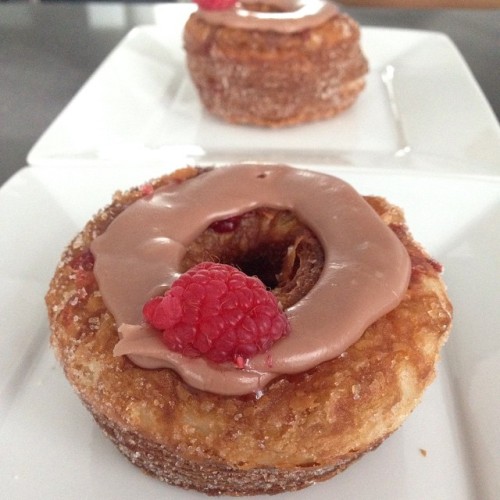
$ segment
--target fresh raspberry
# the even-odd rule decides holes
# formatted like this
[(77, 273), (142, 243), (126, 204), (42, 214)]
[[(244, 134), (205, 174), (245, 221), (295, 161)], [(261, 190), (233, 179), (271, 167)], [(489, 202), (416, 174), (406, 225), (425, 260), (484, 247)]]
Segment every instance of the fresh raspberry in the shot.
[(195, 1), (201, 9), (208, 10), (221, 10), (228, 9), (232, 7), (236, 4), (236, 0), (195, 0)]
[(161, 297), (154, 297), (146, 303), (143, 309), (144, 318), (153, 327), (163, 332), (163, 340), (169, 349), (190, 357), (203, 356), (214, 362), (232, 361), (240, 368), (244, 366), (244, 361), (258, 353), (268, 350), (273, 343), (289, 332), (288, 320), (280, 308), (277, 300), (258, 278), (249, 276), (229, 265), (209, 262), (203, 262), (193, 267), (174, 282), (171, 288)]

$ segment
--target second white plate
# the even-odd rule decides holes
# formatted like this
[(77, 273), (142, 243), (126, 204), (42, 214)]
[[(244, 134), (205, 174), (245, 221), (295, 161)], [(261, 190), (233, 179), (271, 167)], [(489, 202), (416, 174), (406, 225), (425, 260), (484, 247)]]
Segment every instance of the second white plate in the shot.
[(466, 164), (471, 172), (497, 174), (500, 170), (500, 128), (490, 107), (457, 49), (445, 35), (431, 32), (380, 28), (362, 28), (362, 46), (370, 64), (366, 88), (353, 107), (334, 119), (278, 130), (229, 125), (214, 118), (204, 111), (186, 70), (182, 39), (182, 28), (191, 8), (185, 5), (167, 5), (171, 15), (165, 16), (163, 25), (138, 27), (131, 31), (107, 58), (33, 147), (28, 156), (30, 165), (120, 165), (139, 161), (144, 165), (163, 164), (166, 159), (204, 152), (230, 152), (246, 150), (308, 154), (366, 153), (393, 155), (402, 145), (390, 106), (386, 87), (380, 78), (386, 65), (394, 66), (394, 88), (407, 142), (415, 153), (460, 160), (455, 170), (464, 171)]

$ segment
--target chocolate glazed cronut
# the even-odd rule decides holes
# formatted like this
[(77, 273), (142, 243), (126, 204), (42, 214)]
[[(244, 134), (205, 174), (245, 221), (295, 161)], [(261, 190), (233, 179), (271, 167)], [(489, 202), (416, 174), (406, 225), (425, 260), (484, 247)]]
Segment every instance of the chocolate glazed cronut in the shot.
[[(209, 112), (231, 123), (278, 127), (325, 119), (336, 115), (351, 106), (365, 85), (365, 76), (368, 66), (360, 46), (360, 30), (356, 22), (348, 16), (340, 13), (330, 2), (311, 2), (320, 5), (319, 9), (326, 9), (326, 15), (321, 10), (320, 23), (313, 23), (317, 16), (312, 15), (304, 19), (280, 19), (280, 14), (272, 13), (275, 17), (270, 24), (259, 24), (263, 21), (257, 17), (257, 23), (240, 25), (232, 22), (224, 23), (226, 12), (214, 13), (200, 10), (192, 14), (185, 27), (184, 40), (188, 68), (201, 100)], [(286, 5), (299, 2), (276, 2), (243, 4), (249, 11), (276, 6), (278, 12)], [(292, 25), (291, 30), (281, 30)], [(245, 15), (245, 21), (252, 17)]]
[[(371, 324), (358, 339), (340, 355), (303, 372), (276, 377), (259, 392), (238, 396), (229, 396), (192, 388), (172, 368), (148, 369), (140, 367), (125, 356), (115, 356), (113, 351), (119, 340), (116, 321), (103, 300), (103, 295), (96, 280), (94, 256), (90, 251), (92, 242), (137, 201), (147, 199), (153, 189), (171, 189), (207, 175), (207, 171), (189, 168), (153, 181), (147, 186), (116, 194), (112, 203), (93, 218), (65, 250), (51, 283), (46, 299), (52, 333), (51, 343), (69, 381), (104, 432), (131, 462), (153, 476), (174, 485), (216, 495), (248, 495), (296, 490), (336, 475), (364, 453), (376, 447), (402, 423), (419, 402), (425, 389), (433, 379), (440, 349), (447, 337), (451, 323), (451, 308), (440, 274), (441, 269), (411, 237), (400, 209), (377, 197), (366, 197), (365, 202), (408, 252), (411, 265), (409, 283), (398, 305)], [(292, 211), (265, 208), (245, 212), (233, 234), (211, 224), (190, 243), (181, 262), (185, 268), (213, 256), (260, 275), (284, 303), (292, 307), (314, 288), (324, 268), (325, 250), (315, 231), (304, 225), (302, 218)], [(272, 264), (272, 270), (258, 259), (263, 254)], [(269, 253), (264, 255), (258, 242), (265, 242)], [(75, 447), (80, 438), (75, 434)]]

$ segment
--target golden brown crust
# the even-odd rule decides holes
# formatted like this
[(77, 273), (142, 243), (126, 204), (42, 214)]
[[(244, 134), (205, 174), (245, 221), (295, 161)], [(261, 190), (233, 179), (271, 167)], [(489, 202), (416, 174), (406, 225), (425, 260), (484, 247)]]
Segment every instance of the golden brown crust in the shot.
[(287, 126), (332, 117), (351, 106), (365, 86), (364, 76), (367, 71), (367, 62), (361, 51), (359, 41), (360, 33), (358, 24), (348, 16), (343, 14), (336, 15), (320, 26), (293, 34), (284, 34), (237, 29), (209, 24), (194, 13), (185, 25), (184, 38), (188, 68), (204, 105), (213, 114), (231, 123), (250, 124), (271, 127)]
[[(393, 229), (408, 250), (412, 261), (412, 274), (408, 292), (399, 306), (368, 328), (360, 340), (339, 357), (302, 374), (283, 378), (271, 383), (261, 397), (228, 397), (192, 390), (171, 370), (143, 370), (122, 357), (113, 357), (112, 350), (118, 338), (113, 318), (104, 306), (93, 275), (89, 243), (128, 205), (149, 191), (149, 186), (117, 194), (112, 204), (95, 216), (65, 251), (51, 283), (46, 299), (52, 331), (51, 343), (69, 381), (105, 432), (131, 461), (148, 472), (169, 483), (215, 495), (222, 494), (243, 495), (294, 490), (333, 476), (362, 454), (377, 446), (400, 425), (418, 403), (426, 386), (433, 380), (440, 349), (450, 330), (452, 309), (439, 275), (440, 267), (414, 242), (405, 225), (401, 210), (376, 197), (365, 198), (386, 224)], [(152, 182), (153, 187), (181, 181), (199, 173), (198, 169), (185, 169)]]

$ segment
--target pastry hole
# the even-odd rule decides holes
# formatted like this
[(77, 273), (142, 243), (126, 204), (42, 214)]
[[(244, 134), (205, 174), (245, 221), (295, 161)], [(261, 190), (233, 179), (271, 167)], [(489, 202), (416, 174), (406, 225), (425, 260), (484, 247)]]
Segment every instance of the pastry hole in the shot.
[(306, 295), (319, 278), (324, 262), (323, 248), (315, 234), (290, 211), (262, 208), (238, 216), (215, 222), (198, 236), (188, 247), (180, 269), (184, 271), (201, 262), (206, 261), (218, 262), (233, 265), (249, 275), (258, 276), (261, 280), (277, 297), (284, 308), (289, 307)]
[(256, 276), (270, 289), (275, 289), (278, 285), (278, 277), (281, 272), (283, 265), (282, 263), (286, 253), (286, 246), (274, 245), (262, 245), (245, 254), (229, 263), (238, 268), (246, 274), (250, 276)]

